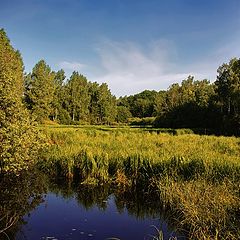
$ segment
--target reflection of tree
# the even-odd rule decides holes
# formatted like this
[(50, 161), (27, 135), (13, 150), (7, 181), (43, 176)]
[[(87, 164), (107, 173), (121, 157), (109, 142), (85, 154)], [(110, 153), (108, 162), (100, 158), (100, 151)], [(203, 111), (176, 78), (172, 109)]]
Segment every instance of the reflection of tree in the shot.
[(5, 235), (6, 239), (13, 239), (20, 226), (24, 223), (23, 216), (27, 214), (37, 206), (43, 201), (43, 194), (46, 188), (44, 182), (44, 178), (38, 173), (30, 171), (22, 173), (18, 176), (12, 176), (8, 175), (4, 176), (0, 179), (0, 232), (0, 237)]
[(108, 185), (102, 186), (93, 186), (79, 185), (73, 181), (71, 182), (51, 180), (51, 183), (49, 187), (50, 191), (67, 199), (74, 197), (77, 201), (79, 205), (83, 206), (87, 211), (95, 206), (102, 210), (106, 210), (107, 206), (107, 201), (112, 193), (113, 194), (116, 206), (119, 213), (121, 213), (127, 210), (129, 214), (139, 219), (150, 218), (160, 218), (165, 217), (161, 201), (159, 199), (158, 194), (154, 193), (131, 190), (127, 191), (123, 191), (120, 189), (115, 189)]
[(83, 187), (78, 188), (77, 193), (77, 199), (78, 203), (82, 205), (87, 209), (89, 209), (96, 205), (98, 208), (102, 210), (106, 210), (107, 208), (107, 201), (110, 194), (111, 194), (110, 189), (108, 185), (104, 186), (96, 187), (92, 187), (90, 188), (85, 186)]
[(26, 172), (18, 176), (5, 176), (0, 179), (0, 239), (14, 239), (21, 226), (24, 222), (23, 216), (29, 213), (43, 201), (43, 193), (47, 190), (56, 194), (65, 199), (75, 198), (79, 205), (88, 210), (94, 207), (104, 211), (107, 209), (107, 201), (110, 196), (114, 196), (115, 203), (118, 211), (120, 214), (127, 210), (129, 215), (131, 215), (138, 219), (153, 218), (159, 218), (163, 220), (168, 218), (165, 211), (161, 211), (162, 206), (156, 193), (149, 193), (130, 190), (129, 191), (113, 188), (109, 185), (101, 186), (90, 186), (80, 185), (76, 182), (56, 179), (50, 179), (46, 176), (42, 174), (34, 172)]
[(67, 199), (73, 198), (75, 195), (74, 186), (73, 188), (72, 181), (68, 179), (64, 179), (56, 177), (57, 178), (52, 177), (48, 184), (48, 190), (53, 193), (57, 195), (58, 196), (59, 194), (62, 198)]
[(118, 191), (119, 192), (115, 192), (115, 203), (117, 208), (119, 212), (123, 212), (125, 208), (128, 212), (128, 214), (133, 216), (137, 218), (137, 219), (152, 218), (159, 218), (161, 213), (162, 206), (160, 201), (156, 194), (151, 194), (142, 192), (134, 191), (128, 191), (124, 192)]
[(60, 195), (64, 198), (67, 199), (75, 197), (79, 205), (83, 206), (86, 210), (93, 208), (95, 206), (102, 210), (105, 210), (107, 206), (106, 202), (108, 198), (111, 193), (110, 188), (108, 185), (102, 186), (93, 186), (79, 185), (78, 183), (71, 181), (68, 182), (63, 180), (56, 180), (56, 178), (54, 182), (52, 179), (50, 186), (49, 184), (49, 190), (54, 193), (58, 195)]

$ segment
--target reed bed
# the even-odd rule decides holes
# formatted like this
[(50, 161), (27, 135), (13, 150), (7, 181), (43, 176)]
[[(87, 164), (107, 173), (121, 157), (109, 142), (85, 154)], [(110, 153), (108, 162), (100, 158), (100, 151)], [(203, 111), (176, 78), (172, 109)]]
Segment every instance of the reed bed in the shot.
[(153, 132), (147, 132), (140, 129), (129, 129), (125, 128), (119, 130), (113, 129), (102, 130), (102, 128), (78, 128), (66, 127), (64, 128), (53, 127), (43, 129), (48, 137), (49, 147), (41, 154), (41, 158), (38, 163), (43, 169), (55, 173), (54, 169), (58, 169), (58, 173), (67, 176), (73, 176), (78, 173), (82, 178), (94, 178), (101, 182), (108, 181), (112, 181), (120, 173), (125, 175), (132, 182), (137, 183), (153, 177), (162, 177), (171, 176), (171, 178), (189, 180), (201, 177), (213, 181), (221, 181), (226, 178), (236, 181), (240, 178), (240, 139), (235, 137), (226, 137), (204, 136), (189, 134), (178, 135), (160, 134)]
[(188, 134), (182, 130), (176, 135), (152, 131), (146, 131), (146, 129), (132, 128), (125, 127), (121, 128), (95, 127), (91, 126), (83, 127), (64, 127), (53, 126), (41, 128), (48, 137), (49, 147), (42, 153), (37, 165), (46, 172), (72, 178), (76, 178), (86, 184), (98, 184), (111, 183), (129, 189), (138, 187), (144, 189), (150, 186), (155, 189), (164, 205), (177, 215), (180, 227), (188, 228), (189, 236), (193, 239), (238, 239), (240, 224), (238, 220), (240, 213), (240, 195), (239, 191), (240, 181), (240, 139), (235, 137), (222, 137)]

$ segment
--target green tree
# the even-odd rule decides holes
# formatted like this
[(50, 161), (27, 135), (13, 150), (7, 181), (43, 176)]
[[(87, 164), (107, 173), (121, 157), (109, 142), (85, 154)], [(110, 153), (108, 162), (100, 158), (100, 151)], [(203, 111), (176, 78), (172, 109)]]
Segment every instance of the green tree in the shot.
[(156, 95), (155, 99), (154, 100), (154, 114), (155, 116), (159, 116), (163, 115), (166, 111), (166, 91), (159, 91)]
[(95, 124), (99, 123), (99, 91), (99, 84), (96, 82), (92, 82), (94, 83), (90, 83), (89, 93), (90, 97), (89, 111), (90, 115), (90, 122), (91, 124)]
[(198, 80), (194, 80), (194, 76), (189, 76), (188, 78), (182, 81), (181, 85), (175, 84), (171, 85), (169, 89), (163, 94), (159, 95), (156, 99), (156, 107), (158, 114), (158, 118), (156, 121), (156, 125), (163, 127), (170, 127), (179, 128), (183, 127), (192, 128), (207, 128), (212, 127), (215, 122), (213, 118), (215, 108), (213, 107), (212, 103), (212, 99), (214, 95), (214, 86), (210, 82), (205, 79), (200, 81)]
[(39, 144), (37, 134), (30, 122), (29, 115), (22, 102), (23, 90), (23, 63), (19, 52), (12, 48), (9, 40), (6, 35), (5, 31), (1, 28), (0, 33), (0, 144), (0, 173), (11, 172), (16, 172), (28, 167), (34, 161), (34, 157), (39, 149)]
[(52, 110), (51, 117), (52, 115), (52, 120), (59, 120), (60, 116), (61, 113), (62, 115), (63, 110), (64, 94), (64, 87), (65, 73), (62, 69), (60, 70), (54, 74), (54, 91), (52, 105)]
[(180, 87), (178, 83), (175, 83), (171, 85), (166, 93), (166, 104), (165, 109), (166, 107), (167, 111), (170, 111), (175, 108), (179, 106), (180, 104)]
[(130, 111), (133, 117), (137, 117), (141, 118), (145, 117), (149, 117), (153, 116), (155, 112), (154, 110), (155, 100), (156, 95), (157, 97), (157, 92), (153, 90), (153, 91), (148, 90), (144, 90), (144, 91), (134, 95), (122, 97), (119, 98), (117, 102), (118, 106), (123, 106), (127, 107)]
[(132, 115), (128, 108), (124, 106), (117, 106), (117, 114), (116, 118), (117, 122), (124, 123), (126, 123), (129, 117), (130, 118), (132, 117)]
[(229, 64), (224, 63), (224, 64), (219, 67), (217, 71), (218, 73), (217, 79), (215, 83), (217, 87), (216, 91), (218, 95), (220, 104), (221, 104), (221, 111), (229, 115), (233, 115), (239, 113), (240, 95), (240, 59), (235, 58), (230, 60)]
[(99, 98), (98, 102), (99, 112), (99, 122), (103, 124), (108, 124), (114, 121), (115, 121), (116, 116), (117, 112), (116, 107), (116, 98), (113, 96), (108, 88), (108, 86), (106, 83), (102, 83), (99, 87), (98, 92), (99, 90)]
[(54, 81), (55, 77), (55, 73), (51, 71), (51, 69), (46, 63), (44, 60), (40, 60), (34, 67), (31, 74), (31, 79), (29, 76), (26, 78), (28, 81), (27, 86), (26, 93), (28, 101), (28, 105), (32, 113), (36, 118), (39, 122), (44, 122), (43, 121), (48, 119), (51, 113), (53, 112), (52, 105), (54, 97), (55, 88)]
[(216, 91), (218, 103), (220, 107), (222, 116), (222, 124), (224, 133), (231, 134), (240, 134), (240, 77), (240, 59), (234, 58), (227, 64), (225, 63), (218, 68), (218, 74), (217, 79), (215, 83), (216, 87)]
[(88, 121), (89, 117), (89, 106), (90, 102), (89, 89), (90, 86), (88, 80), (82, 75), (77, 72), (73, 72), (71, 76), (69, 81), (67, 82), (68, 106), (70, 114), (72, 118), (72, 121), (78, 121), (82, 120), (84, 121)]

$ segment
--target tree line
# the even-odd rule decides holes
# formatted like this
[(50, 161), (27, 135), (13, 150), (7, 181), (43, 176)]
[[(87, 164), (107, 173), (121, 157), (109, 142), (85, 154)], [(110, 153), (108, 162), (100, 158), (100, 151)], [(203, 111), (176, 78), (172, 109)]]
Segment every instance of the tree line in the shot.
[(172, 84), (167, 90), (155, 91), (146, 90), (136, 95), (122, 97), (118, 99), (118, 104), (124, 112), (130, 111), (127, 113), (134, 117), (143, 118), (150, 117), (154, 117), (152, 124), (157, 127), (178, 128), (192, 128), (201, 130), (205, 130), (205, 132), (228, 135), (240, 135), (240, 59), (234, 58), (227, 63), (222, 64), (217, 70), (217, 77), (215, 82), (211, 83), (207, 80), (195, 80), (193, 76), (189, 76), (179, 84), (177, 83)]
[(69, 79), (66, 80), (64, 70), (60, 70), (56, 72), (52, 71), (51, 69), (44, 60), (40, 60), (34, 67), (31, 73), (25, 75), (25, 80), (24, 101), (28, 109), (38, 122), (43, 122), (48, 119), (64, 124), (80, 124), (84, 123), (97, 124), (108, 124), (115, 121), (116, 113), (116, 98), (111, 93), (106, 83), (99, 84), (95, 82), (88, 81), (86, 77), (75, 71), (72, 74)]
[(49, 119), (64, 124), (98, 124), (127, 123), (139, 119), (135, 124), (151, 124), (158, 127), (177, 128), (188, 128), (203, 129), (212, 133), (221, 134), (230, 134), (240, 135), (240, 59), (232, 58), (229, 63), (225, 63), (218, 68), (216, 81), (212, 83), (206, 79), (200, 80), (195, 80), (193, 76), (189, 76), (180, 83), (173, 83), (167, 90), (155, 91), (146, 90), (140, 93), (134, 95), (117, 98), (113, 96), (106, 83), (99, 84), (96, 82), (91, 82), (83, 75), (75, 71), (72, 74), (67, 80), (63, 69), (56, 72), (52, 71), (44, 60), (40, 60), (34, 67), (31, 73), (25, 75), (24, 88), (24, 101), (27, 107), (32, 114), (39, 122)]

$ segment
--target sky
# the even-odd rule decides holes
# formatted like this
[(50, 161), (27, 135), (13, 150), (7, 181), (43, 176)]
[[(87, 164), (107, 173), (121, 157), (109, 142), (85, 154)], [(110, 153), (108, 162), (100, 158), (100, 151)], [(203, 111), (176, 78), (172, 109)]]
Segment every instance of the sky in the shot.
[(74, 70), (86, 76), (89, 81), (95, 81), (99, 83), (106, 82), (114, 95), (118, 97), (137, 93), (146, 89), (153, 90), (165, 90), (172, 84), (186, 79), (188, 75), (194, 75), (196, 80), (207, 79), (213, 82), (217, 75), (217, 69), (220, 65), (234, 57), (240, 58), (240, 0), (30, 0), (0, 0), (0, 28), (4, 28), (13, 46), (21, 52), (26, 72), (30, 72), (34, 66), (39, 60), (44, 59), (53, 71), (64, 69), (68, 78)]

